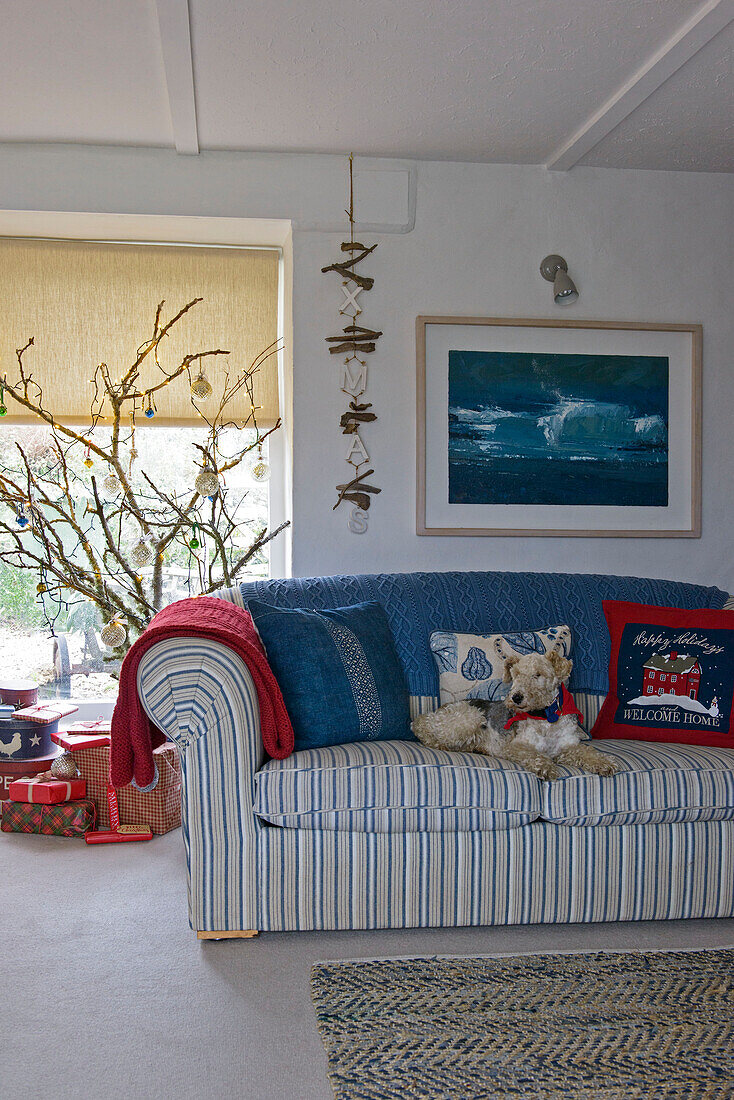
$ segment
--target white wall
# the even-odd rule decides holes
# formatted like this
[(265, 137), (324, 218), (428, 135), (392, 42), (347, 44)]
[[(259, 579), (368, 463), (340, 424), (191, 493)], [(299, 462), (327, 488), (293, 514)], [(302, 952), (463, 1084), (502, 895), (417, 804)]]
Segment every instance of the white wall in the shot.
[[(320, 268), (337, 255), (341, 234), (325, 231), (341, 224), (346, 166), (343, 158), (214, 154), (185, 158), (163, 151), (62, 147), (0, 146), (0, 207), (292, 219), (294, 224), (294, 438), (293, 567), (296, 574), (450, 568), (538, 569), (630, 573), (703, 581), (734, 590), (734, 556), (731, 551), (734, 456), (730, 427), (734, 392), (734, 323), (730, 273), (734, 244), (734, 176), (582, 169), (559, 175), (537, 167), (420, 163), (412, 171), (400, 162), (362, 162), (357, 191), (358, 211), (378, 232), (379, 247), (368, 263), (376, 287), (362, 297), (364, 322), (385, 332), (370, 363), (369, 397), (381, 419), (364, 432), (382, 492), (373, 505), (369, 531), (360, 537), (347, 532), (345, 508), (332, 512), (335, 483), (344, 479), (344, 438), (337, 427), (344, 400), (338, 388), (338, 368), (323, 339), (338, 330), (339, 278), (320, 274)], [(551, 287), (538, 276), (539, 259), (552, 250), (565, 254), (582, 297), (567, 315), (582, 318), (702, 322), (704, 326), (704, 451), (702, 539), (420, 538), (415, 535), (415, 316), (421, 314), (553, 316)]]
[[(342, 402), (322, 336), (334, 333), (338, 282), (316, 274), (338, 246), (338, 237), (309, 234), (298, 236), (295, 253), (296, 367), (295, 382), (296, 438), (294, 571), (299, 574), (388, 570), (471, 568), (560, 570), (642, 574), (701, 581), (734, 589), (732, 538), (734, 455), (731, 427), (734, 398), (734, 307), (731, 272), (734, 238), (734, 176), (583, 169), (560, 175), (537, 167), (419, 163), (415, 231), (405, 236), (383, 236), (368, 270), (376, 279), (374, 290), (362, 295), (363, 323), (385, 331), (370, 362), (370, 397), (381, 420), (364, 432), (383, 492), (373, 505), (369, 531), (360, 537), (347, 533), (344, 515), (330, 513), (335, 473), (342, 477), (343, 442), (336, 428)], [(580, 301), (562, 315), (580, 318), (700, 322), (704, 325), (704, 412), (703, 533), (702, 539), (459, 538), (415, 536), (415, 318), (419, 313), (543, 317), (561, 313), (538, 271), (539, 262), (549, 251), (564, 254), (580, 291)]]

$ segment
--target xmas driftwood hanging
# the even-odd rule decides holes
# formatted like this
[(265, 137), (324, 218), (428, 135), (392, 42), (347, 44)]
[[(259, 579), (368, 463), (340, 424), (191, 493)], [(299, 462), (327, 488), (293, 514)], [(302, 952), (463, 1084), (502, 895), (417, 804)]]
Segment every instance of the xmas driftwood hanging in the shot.
[(365, 483), (365, 479), (374, 473), (374, 469), (364, 470), (371, 460), (361, 434), (365, 426), (377, 420), (370, 402), (360, 401), (367, 389), (367, 361), (364, 357), (374, 352), (382, 332), (357, 324), (357, 318), (363, 312), (357, 297), (373, 287), (374, 279), (354, 269), (376, 250), (377, 244), (368, 247), (354, 240), (354, 211), (353, 156), (349, 156), (349, 177), (350, 187), (348, 216), (350, 227), (350, 240), (341, 243), (341, 251), (348, 257), (321, 268), (322, 273), (336, 272), (342, 279), (341, 287), (343, 298), (339, 311), (340, 315), (349, 319), (340, 334), (325, 338), (331, 355), (344, 355), (341, 376), (341, 391), (351, 399), (340, 419), (341, 433), (349, 438), (345, 461), (353, 468), (355, 475), (352, 479), (336, 486), (338, 496), (334, 508), (345, 502), (352, 506), (348, 522), (349, 531), (361, 534), (367, 530), (370, 506), (373, 496), (380, 493), (382, 489)]

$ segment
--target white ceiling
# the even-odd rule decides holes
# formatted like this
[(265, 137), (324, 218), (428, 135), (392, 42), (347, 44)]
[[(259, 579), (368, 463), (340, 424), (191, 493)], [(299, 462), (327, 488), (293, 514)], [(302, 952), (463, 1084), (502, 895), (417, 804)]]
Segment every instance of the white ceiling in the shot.
[(734, 0), (576, 0), (570, 5), (554, 0), (188, 0), (46, 0), (3, 0), (0, 55), (0, 141), (175, 146), (181, 152), (212, 149), (322, 152), (478, 161), (670, 169), (734, 172)]

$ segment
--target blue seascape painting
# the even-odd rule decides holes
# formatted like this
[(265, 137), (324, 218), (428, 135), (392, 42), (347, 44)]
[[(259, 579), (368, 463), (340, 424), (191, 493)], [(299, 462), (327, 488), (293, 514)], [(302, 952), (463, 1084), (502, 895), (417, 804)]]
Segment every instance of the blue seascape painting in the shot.
[(550, 354), (450, 350), (449, 355), (449, 503), (665, 507), (668, 503), (668, 357), (648, 356)]

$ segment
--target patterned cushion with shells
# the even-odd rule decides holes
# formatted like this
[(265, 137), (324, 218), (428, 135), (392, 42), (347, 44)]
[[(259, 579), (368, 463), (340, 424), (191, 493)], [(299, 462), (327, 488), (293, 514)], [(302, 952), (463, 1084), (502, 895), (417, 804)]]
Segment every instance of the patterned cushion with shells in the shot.
[(571, 651), (571, 630), (566, 624), (531, 631), (485, 634), (465, 634), (448, 631), (435, 631), (430, 636), (430, 645), (439, 676), (441, 705), (466, 699), (502, 700), (508, 692), (508, 685), (503, 683), (504, 664), (505, 658), (514, 655), (522, 656), (529, 653), (545, 653), (554, 648), (567, 658)]

